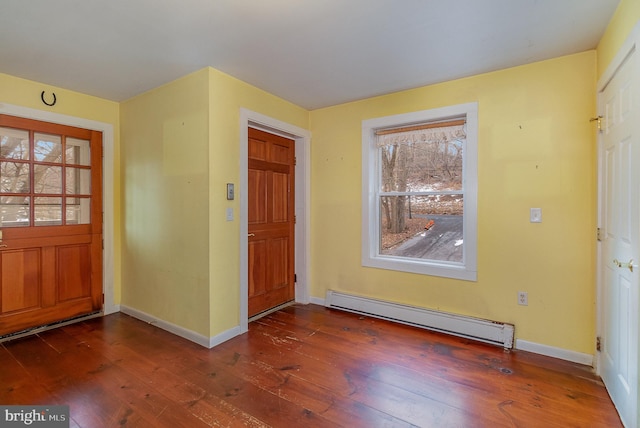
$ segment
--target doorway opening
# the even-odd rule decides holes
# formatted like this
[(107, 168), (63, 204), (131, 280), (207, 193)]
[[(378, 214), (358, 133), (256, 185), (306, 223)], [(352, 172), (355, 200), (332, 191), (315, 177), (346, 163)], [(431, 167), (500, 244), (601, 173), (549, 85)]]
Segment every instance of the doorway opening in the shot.
[(248, 302), (249, 284), (248, 236), (249, 232), (249, 205), (247, 192), (249, 179), (248, 154), (248, 136), (249, 128), (256, 129), (293, 140), (295, 145), (296, 160), (295, 169), (295, 240), (294, 244), (295, 258), (295, 302), (306, 304), (309, 300), (309, 279), (310, 265), (309, 261), (310, 251), (310, 220), (310, 132), (291, 124), (245, 109), (241, 109), (240, 132), (241, 161), (240, 170), (240, 270), (240, 326), (242, 334), (248, 330), (249, 316)]

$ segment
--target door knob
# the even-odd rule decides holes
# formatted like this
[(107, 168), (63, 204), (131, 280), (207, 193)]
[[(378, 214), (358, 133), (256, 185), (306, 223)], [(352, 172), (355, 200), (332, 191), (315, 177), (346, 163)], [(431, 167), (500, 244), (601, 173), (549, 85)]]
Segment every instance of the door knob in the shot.
[(248, 237), (253, 237), (256, 235), (254, 233), (250, 233), (249, 232)]
[(633, 259), (630, 259), (629, 262), (621, 262), (616, 259), (614, 259), (613, 262), (617, 267), (622, 268), (628, 268), (632, 273), (634, 267), (638, 267), (638, 265), (634, 265), (633, 263)]

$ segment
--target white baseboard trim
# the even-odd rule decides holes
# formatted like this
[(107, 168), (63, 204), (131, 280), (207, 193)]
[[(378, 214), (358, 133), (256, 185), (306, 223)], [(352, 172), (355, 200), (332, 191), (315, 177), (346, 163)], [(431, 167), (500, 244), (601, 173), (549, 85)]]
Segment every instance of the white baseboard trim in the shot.
[(104, 310), (104, 314), (105, 316), (108, 315), (122, 311), (120, 305), (105, 305)]
[(242, 334), (241, 326), (236, 326), (219, 334), (215, 336), (209, 337), (208, 348), (212, 348), (233, 338)]
[(550, 346), (520, 339), (516, 339), (516, 344), (515, 348), (519, 350), (526, 351), (542, 355), (564, 360), (589, 366), (593, 366), (594, 362), (594, 356), (592, 355)]
[(325, 306), (325, 304), (326, 300), (322, 298), (319, 298), (311, 296), (309, 300), (309, 303), (318, 305)]
[(212, 337), (208, 337), (201, 334), (177, 325), (157, 318), (142, 311), (124, 305), (120, 305), (120, 311), (135, 318), (153, 325), (178, 336), (191, 341), (204, 347), (211, 348), (241, 334), (240, 327), (238, 326)]

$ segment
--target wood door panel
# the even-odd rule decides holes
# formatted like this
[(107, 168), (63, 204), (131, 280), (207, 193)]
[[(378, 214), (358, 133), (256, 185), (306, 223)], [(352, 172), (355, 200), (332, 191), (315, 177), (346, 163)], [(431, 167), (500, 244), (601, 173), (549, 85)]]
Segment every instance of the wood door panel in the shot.
[(271, 239), (269, 247), (270, 265), (272, 273), (271, 284), (272, 289), (276, 289), (289, 286), (289, 254), (289, 240), (288, 236)]
[(267, 143), (266, 141), (250, 137), (248, 144), (248, 155), (249, 159), (267, 160)]
[(91, 293), (91, 249), (89, 245), (76, 245), (72, 246), (59, 247), (56, 249), (57, 255), (57, 263), (58, 302), (62, 302), (83, 297), (90, 297)]
[(54, 322), (79, 316), (91, 313), (95, 310), (90, 299), (77, 299), (50, 307), (45, 307), (19, 312), (12, 313), (4, 315), (0, 315), (0, 335), (4, 335), (28, 329), (32, 327), (46, 325)]
[(276, 223), (289, 222), (289, 174), (273, 173), (272, 176), (272, 222)]
[(271, 161), (277, 163), (285, 164), (289, 166), (291, 149), (290, 145), (286, 144), (281, 144), (276, 143), (272, 144)]
[(266, 290), (267, 278), (266, 260), (267, 248), (267, 240), (260, 240), (250, 241), (248, 246), (249, 250), (248, 252), (249, 280), (249, 296), (252, 297), (258, 296), (264, 294)]
[(4, 251), (0, 253), (0, 265), (2, 269), (0, 280), (0, 284), (12, 284), (12, 287), (2, 287), (0, 299), (0, 315), (6, 314), (11, 312), (40, 307), (41, 260), (39, 248), (25, 251)]
[(255, 224), (263, 224), (267, 222), (267, 175), (265, 171), (250, 169), (248, 172), (248, 222), (250, 225)]
[(294, 251), (294, 187), (295, 145), (293, 140), (249, 128), (249, 153), (248, 166), (249, 184), (248, 193), (249, 270), (248, 274), (249, 280), (249, 317), (294, 299), (295, 292)]

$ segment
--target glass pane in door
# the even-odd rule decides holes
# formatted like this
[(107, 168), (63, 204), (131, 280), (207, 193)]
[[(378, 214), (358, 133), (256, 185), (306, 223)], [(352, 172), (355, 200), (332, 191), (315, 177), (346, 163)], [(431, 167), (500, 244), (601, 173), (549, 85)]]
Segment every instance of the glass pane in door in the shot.
[(0, 227), (4, 228), (9, 227), (22, 227), (29, 226), (30, 215), (30, 211), (29, 207), (30, 199), (28, 196), (2, 196), (0, 199)]
[(41, 226), (62, 225), (62, 198), (58, 197), (36, 197), (34, 200), (34, 208), (35, 226)]
[(47, 134), (35, 133), (34, 136), (34, 160), (39, 162), (60, 163), (62, 162), (62, 140), (60, 136)]
[(30, 192), (30, 172), (28, 163), (16, 162), (0, 162), (0, 193), (26, 193)]
[(62, 194), (62, 167), (58, 166), (42, 165), (34, 164), (34, 193), (57, 194)]
[(89, 195), (91, 191), (91, 172), (89, 169), (85, 169), (66, 167), (66, 194), (71, 195)]
[(29, 143), (29, 132), (25, 130), (21, 130), (3, 127), (0, 127), (0, 158), (5, 159), (14, 159), (29, 160), (30, 156)]
[(90, 166), (90, 141), (72, 138), (66, 138), (65, 162), (68, 164), (73, 164), (77, 165)]

